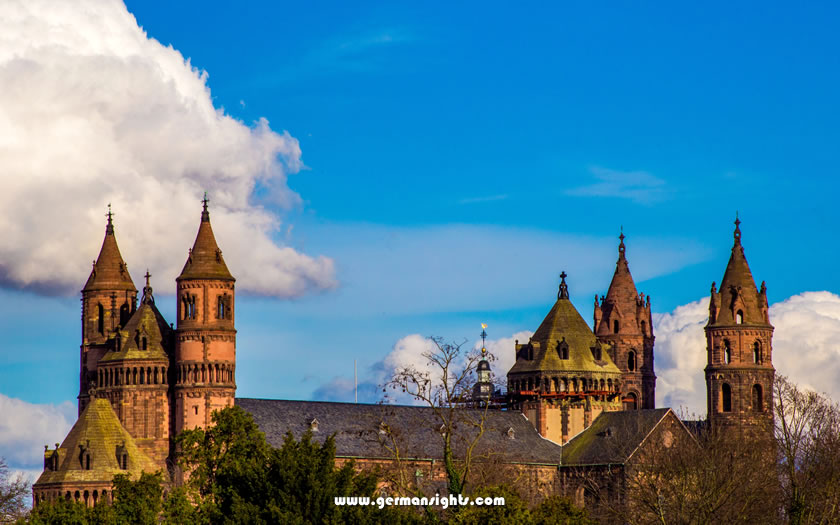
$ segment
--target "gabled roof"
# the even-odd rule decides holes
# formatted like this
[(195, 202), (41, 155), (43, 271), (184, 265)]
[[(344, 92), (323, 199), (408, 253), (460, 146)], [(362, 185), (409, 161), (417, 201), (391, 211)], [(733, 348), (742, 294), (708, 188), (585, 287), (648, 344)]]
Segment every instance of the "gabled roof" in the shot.
[(669, 408), (602, 412), (589, 427), (563, 446), (563, 465), (622, 464), (626, 463), (647, 437), (666, 416), (673, 411)]
[[(569, 299), (564, 279), (561, 285), (561, 290), (555, 303), (530, 340), (539, 343), (540, 349), (534, 356), (534, 360), (518, 359), (508, 374), (539, 371), (579, 371), (620, 374), (620, 371), (612, 361), (607, 350), (609, 346), (598, 342), (596, 337)], [(569, 359), (561, 359), (557, 347), (564, 342), (569, 345)], [(601, 346), (601, 361), (596, 361), (591, 348)]]
[(83, 292), (99, 290), (123, 290), (137, 292), (117, 245), (110, 211), (109, 210), (106, 232), (100, 252), (95, 262), (90, 275), (82, 291)]
[[(172, 330), (155, 305), (153, 301), (144, 296), (140, 306), (134, 313), (124, 327), (119, 330), (120, 345), (106, 353), (99, 362), (103, 363), (111, 361), (136, 359), (141, 360), (168, 360), (168, 344)], [(146, 341), (146, 350), (143, 349), (143, 341), (144, 337)], [(147, 287), (150, 299), (151, 288)]]
[(200, 226), (192, 249), (183, 269), (177, 280), (196, 279), (208, 279), (233, 281), (235, 280), (228, 270), (214, 236), (210, 221), (206, 197), (202, 214)]
[[(159, 466), (151, 459), (139, 450), (130, 434), (122, 426), (107, 399), (92, 399), (80, 416), (59, 448), (59, 465), (57, 470), (44, 470), (35, 485), (58, 483), (111, 482), (115, 474), (129, 474), (136, 480), (143, 471), (152, 472), (159, 470)], [(117, 461), (118, 447), (127, 454), (127, 469), (121, 469)], [(82, 452), (90, 453), (90, 470), (86, 470)]]
[[(236, 398), (236, 404), (251, 414), (271, 445), (278, 447), (282, 445), (286, 433), (290, 431), (297, 440), (317, 421), (317, 431), (312, 435), (321, 443), (328, 436), (335, 434), (336, 455), (340, 457), (367, 458), (390, 458), (394, 456), (381, 445), (393, 436), (399, 444), (401, 456), (405, 458), (442, 459), (441, 422), (430, 407)], [(541, 437), (530, 422), (518, 411), (487, 410), (484, 432), (476, 452), (478, 458), (520, 463), (560, 464), (560, 446)], [(452, 441), (457, 452), (464, 449), (464, 437), (471, 438), (477, 430), (467, 421), (478, 421), (484, 410), (470, 409), (458, 409), (456, 437)]]

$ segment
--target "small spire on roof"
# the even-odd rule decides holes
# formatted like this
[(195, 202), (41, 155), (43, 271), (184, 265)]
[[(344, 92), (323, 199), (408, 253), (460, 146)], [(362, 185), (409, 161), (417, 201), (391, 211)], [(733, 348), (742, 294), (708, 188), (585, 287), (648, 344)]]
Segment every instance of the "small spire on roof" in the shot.
[(619, 259), (624, 259), (625, 257), (625, 250), (626, 250), (624, 242), (625, 236), (623, 233), (623, 226), (621, 226), (620, 237), (619, 235), (620, 243), (618, 248), (619, 254)]
[(202, 201), (203, 205), (203, 209), (201, 218), (202, 222), (206, 222), (209, 221), (209, 215), (208, 206), (209, 200), (207, 196), (207, 192), (205, 191), (204, 193), (204, 197)]
[(149, 272), (148, 267), (145, 276), (145, 285), (143, 289), (143, 295), (141, 301), (142, 304), (154, 304), (153, 290), (150, 284), (150, 279), (151, 275)]
[(107, 221), (106, 230), (106, 234), (113, 234), (114, 230), (113, 226), (112, 219), (113, 214), (111, 209), (111, 205), (110, 203), (106, 206), (108, 206), (108, 212), (106, 213)]
[(738, 213), (736, 210), (736, 219), (734, 223), (735, 225), (734, 238), (735, 244), (736, 246), (740, 246), (741, 242), (741, 232), (739, 226), (741, 222), (738, 217)]
[(568, 288), (565, 279), (568, 276), (564, 270), (560, 275), (561, 281), (559, 288), (558, 295), (558, 299), (569, 299)]

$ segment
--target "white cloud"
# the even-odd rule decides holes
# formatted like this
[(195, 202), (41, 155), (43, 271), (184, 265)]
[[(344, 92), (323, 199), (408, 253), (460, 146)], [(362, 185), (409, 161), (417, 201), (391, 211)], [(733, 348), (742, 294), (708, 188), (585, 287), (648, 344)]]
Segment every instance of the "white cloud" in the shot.
[(671, 313), (653, 315), (655, 341), (654, 354), (657, 379), (656, 388), (656, 406), (667, 406), (678, 410), (685, 410), (688, 414), (703, 417), (706, 412), (705, 377), (703, 371), (706, 365), (705, 334), (703, 329), (708, 319), (708, 299), (703, 299), (678, 307)]
[(156, 280), (170, 282), (181, 269), (197, 230), (202, 192), (207, 190), (211, 198), (211, 214), (217, 238), (242, 291), (288, 297), (334, 286), (333, 261), (323, 257), (313, 258), (277, 244), (271, 239), (280, 226), (279, 217), (253, 202), (255, 188), (263, 204), (289, 209), (301, 200), (287, 185), (287, 176), (303, 167), (298, 141), (286, 132), (276, 133), (264, 119), (249, 127), (213, 106), (205, 72), (198, 71), (176, 50), (148, 37), (123, 4), (115, 0), (87, 0), (65, 4), (42, 0), (12, 0), (0, 4), (0, 205), (5, 210), (0, 220), (0, 279), (9, 285), (49, 292), (75, 292), (85, 280), (102, 238), (106, 203), (114, 203), (119, 244), (137, 281), (146, 265), (157, 274)]
[(660, 201), (667, 197), (667, 192), (665, 186), (665, 181), (645, 171), (622, 171), (594, 166), (588, 169), (598, 182), (588, 185), (569, 189), (565, 194), (575, 196), (607, 197), (624, 198), (643, 204), (649, 204)]
[(4, 457), (12, 470), (18, 471), (29, 477), (35, 472), (41, 472), (43, 465), (43, 444), (53, 448), (55, 444), (63, 441), (76, 419), (76, 405), (68, 401), (59, 405), (45, 404), (33, 404), (0, 394), (0, 457)]
[[(840, 384), (836, 381), (840, 374), (840, 296), (826, 291), (801, 293), (771, 306), (769, 312), (771, 324), (775, 327), (773, 339), (773, 363), (777, 373), (783, 374), (802, 387), (826, 393), (834, 400), (840, 400)], [(706, 347), (704, 329), (708, 314), (708, 299), (701, 300), (679, 307), (669, 314), (655, 314), (654, 321), (656, 340), (655, 350), (657, 373), (657, 406), (685, 407), (689, 413), (704, 415), (706, 411), (706, 389), (703, 369), (706, 364)]]

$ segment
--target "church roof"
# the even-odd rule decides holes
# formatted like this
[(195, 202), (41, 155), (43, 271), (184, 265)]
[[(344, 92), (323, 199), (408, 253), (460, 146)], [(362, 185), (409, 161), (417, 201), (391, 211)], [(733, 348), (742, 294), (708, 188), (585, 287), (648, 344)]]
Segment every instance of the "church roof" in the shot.
[(563, 465), (622, 464), (626, 463), (656, 426), (671, 412), (670, 408), (602, 412), (588, 428), (569, 441), (563, 448)]
[(715, 322), (709, 325), (731, 325), (736, 323), (733, 314), (733, 305), (740, 299), (743, 303), (743, 324), (767, 324), (762, 308), (764, 299), (757, 288), (745, 256), (743, 247), (741, 243), (740, 220), (735, 220), (734, 242), (729, 260), (718, 292), (714, 298), (720, 308)]
[[(391, 453), (382, 446), (393, 436), (401, 448), (402, 458), (442, 459), (441, 422), (430, 407), (305, 401), (275, 400), (236, 398), (236, 404), (251, 414), (271, 445), (277, 447), (282, 446), (286, 433), (291, 432), (297, 440), (314, 425), (318, 430), (312, 434), (320, 442), (328, 436), (335, 434), (336, 456), (359, 458), (392, 458)], [(541, 437), (531, 423), (518, 411), (486, 410), (485, 429), (474, 456), (483, 460), (494, 459), (517, 463), (559, 464), (560, 446)], [(477, 430), (470, 423), (458, 424), (453, 443), (457, 453), (461, 453), (465, 445), (463, 438), (472, 438)], [(458, 409), (458, 417), (478, 421), (484, 410), (470, 409)]]
[(214, 236), (207, 207), (207, 200), (205, 195), (204, 207), (202, 212), (200, 226), (192, 249), (180, 275), (176, 280), (197, 279), (208, 279), (233, 281), (235, 280), (228, 270)]
[(119, 250), (115, 236), (111, 213), (109, 209), (105, 235), (100, 252), (94, 264), (90, 275), (82, 291), (84, 292), (98, 290), (119, 290), (136, 291), (135, 287)]
[[(58, 449), (59, 459), (58, 469), (54, 471), (46, 468), (37, 481), (36, 485), (59, 483), (111, 482), (115, 474), (129, 474), (136, 480), (142, 472), (154, 472), (160, 469), (156, 463), (138, 449), (133, 439), (120, 423), (108, 400), (99, 398), (91, 400)], [(127, 469), (121, 469), (118, 463), (118, 454), (124, 451), (127, 456)], [(85, 468), (84, 454), (90, 454), (90, 470)]]
[[(120, 343), (118, 347), (111, 350), (104, 355), (100, 362), (134, 359), (150, 360), (155, 359), (168, 359), (167, 352), (167, 347), (171, 331), (170, 327), (155, 305), (151, 287), (148, 281), (149, 273), (140, 306), (134, 313), (123, 328), (119, 330)], [(146, 342), (146, 348), (142, 349), (144, 337)]]
[[(626, 249), (624, 242), (625, 237), (622, 231), (620, 236), (619, 253), (615, 271), (603, 303), (604, 313), (600, 326), (595, 328), (601, 333), (611, 333), (609, 322), (615, 318), (610, 315), (612, 309), (617, 309), (619, 314), (623, 317), (635, 318), (636, 314), (639, 295), (630, 271), (625, 253)], [(622, 323), (623, 333), (640, 333), (640, 328), (636, 322)]]
[[(557, 300), (532, 337), (530, 341), (539, 343), (539, 350), (535, 349), (534, 360), (518, 359), (508, 374), (516, 373), (540, 371), (564, 371), (610, 373), (620, 374), (620, 371), (612, 361), (607, 350), (610, 346), (598, 342), (595, 335), (569, 299), (564, 272)], [(568, 359), (561, 359), (558, 349), (561, 344), (568, 344)], [(593, 348), (601, 348), (601, 359), (596, 361)]]

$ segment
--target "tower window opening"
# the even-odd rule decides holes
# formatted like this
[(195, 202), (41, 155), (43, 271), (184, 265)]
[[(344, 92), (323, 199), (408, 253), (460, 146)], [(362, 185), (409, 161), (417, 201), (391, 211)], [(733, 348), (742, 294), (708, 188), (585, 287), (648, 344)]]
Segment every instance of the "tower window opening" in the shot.
[(752, 407), (755, 412), (763, 412), (763, 393), (761, 385), (755, 384), (752, 389)]
[(142, 337), (142, 350), (147, 350), (147, 337), (143, 336), (145, 337)]
[(613, 325), (613, 330), (615, 334), (618, 334), (619, 332), (619, 322), (618, 320), (614, 320)]
[(128, 303), (124, 303), (120, 308), (120, 324), (121, 326), (125, 326), (129, 318), (129, 307)]
[(97, 306), (97, 313), (98, 317), (97, 322), (97, 330), (99, 334), (104, 335), (104, 307), (100, 302)]
[(631, 350), (628, 354), (628, 370), (631, 371), (635, 371), (636, 367), (636, 356), (635, 352)]
[(721, 408), (722, 412), (732, 412), (732, 397), (731, 388), (729, 384), (723, 383), (721, 387), (721, 396), (722, 404)]
[(731, 346), (729, 340), (724, 340), (724, 362), (727, 364), (731, 363), (731, 357), (732, 359), (731, 350)]
[(736, 314), (736, 324), (740, 324), (739, 325), (743, 323), (743, 312), (742, 310), (738, 310)]
[(640, 326), (641, 326), (641, 330), (643, 335), (647, 335), (646, 332), (646, 323), (645, 321), (641, 321)]
[(755, 364), (757, 364), (761, 363), (761, 359), (760, 344), (757, 340), (753, 346), (753, 359)]
[(627, 394), (624, 400), (624, 410), (636, 410), (638, 405), (637, 400), (637, 395), (632, 392)]

